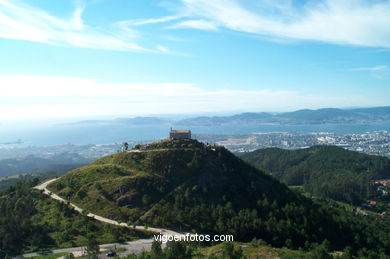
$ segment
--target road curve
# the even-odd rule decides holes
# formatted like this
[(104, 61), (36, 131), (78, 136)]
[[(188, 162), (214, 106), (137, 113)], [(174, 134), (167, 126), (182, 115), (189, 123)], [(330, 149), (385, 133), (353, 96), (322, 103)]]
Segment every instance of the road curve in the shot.
[[(134, 229), (145, 230), (145, 226), (130, 226), (127, 224), (123, 222), (119, 222), (112, 219), (106, 218), (92, 213), (88, 213), (87, 216), (95, 219), (102, 222), (118, 226), (120, 226)], [(67, 203), (67, 201), (56, 194), (47, 189), (47, 186), (55, 181), (60, 178), (56, 178), (44, 182), (34, 187), (34, 189), (41, 190), (43, 191), (43, 193), (56, 200), (62, 202)], [(155, 233), (160, 233), (164, 235), (182, 235), (182, 234), (171, 230), (159, 228), (149, 227), (148, 226), (147, 231)], [(72, 203), (68, 204), (81, 214), (83, 210), (83, 209)]]
[[(124, 248), (127, 250), (117, 255), (126, 255), (134, 253), (137, 254), (141, 253), (142, 251), (146, 251), (150, 250), (153, 240), (154, 239), (141, 239), (122, 243), (104, 244), (99, 246), (101, 250), (107, 250), (115, 248)], [(133, 229), (145, 230), (155, 233), (165, 235), (180, 236), (184, 234), (182, 234), (171, 230), (159, 228), (149, 227), (146, 230), (144, 226), (130, 226), (124, 222), (120, 222), (91, 213), (88, 213), (88, 217), (94, 218), (96, 220), (101, 222), (118, 226), (125, 227)], [(48, 185), (59, 179), (60, 178), (54, 178), (46, 181), (32, 188), (42, 191), (51, 198), (60, 202), (68, 203), (75, 210), (82, 214), (83, 209), (72, 203), (70, 203), (56, 194), (47, 189)], [(73, 253), (77, 255), (81, 255), (87, 249), (84, 247), (72, 247), (74, 248), (59, 249), (43, 252), (25, 254), (13, 258), (24, 258), (38, 256), (44, 254), (69, 253)], [(99, 258), (107, 258), (100, 254)], [(161, 244), (164, 246), (166, 244)]]

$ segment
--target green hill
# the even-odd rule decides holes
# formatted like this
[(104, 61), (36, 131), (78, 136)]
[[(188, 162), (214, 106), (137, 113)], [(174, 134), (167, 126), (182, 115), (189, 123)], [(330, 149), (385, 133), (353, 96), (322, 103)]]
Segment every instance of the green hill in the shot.
[(103, 216), (138, 224), (211, 234), (233, 234), (237, 241), (248, 241), (255, 237), (260, 238), (272, 245), (279, 247), (286, 246), (293, 249), (300, 247), (308, 249), (328, 239), (334, 249), (343, 249), (348, 246), (356, 251), (363, 248), (372, 249), (378, 252), (390, 253), (385, 223), (378, 219), (368, 221), (364, 218), (356, 217), (342, 210), (319, 204), (292, 191), (286, 186), (263, 172), (256, 169), (234, 155), (223, 147), (207, 146), (194, 140), (164, 141), (145, 146), (138, 146), (139, 149), (112, 155), (98, 160), (91, 164), (70, 172), (49, 186), (51, 190), (81, 207)]
[(297, 150), (286, 150), (275, 148), (262, 149), (251, 152), (240, 154), (240, 157), (261, 170), (268, 172), (289, 185), (304, 185), (306, 190), (316, 194), (351, 203), (356, 203), (368, 198), (371, 193), (369, 182), (371, 179), (390, 178), (390, 159), (383, 157), (369, 155), (347, 150), (333, 146), (315, 146), (310, 148)]
[(136, 152), (123, 152), (100, 159), (91, 164), (72, 171), (50, 186), (53, 191), (64, 197), (68, 197), (74, 202), (89, 210), (94, 211), (105, 216), (133, 222), (148, 223), (170, 227), (180, 227), (190, 230), (194, 222), (190, 219), (188, 223), (180, 219), (178, 214), (172, 216), (169, 220), (156, 216), (156, 211), (165, 210), (164, 206), (177, 205), (191, 206), (189, 201), (210, 206), (229, 203), (233, 208), (256, 208), (257, 197), (267, 197), (271, 200), (283, 204), (293, 201), (293, 193), (284, 185), (267, 175), (250, 166), (222, 147), (216, 147), (206, 146), (196, 141), (166, 141), (150, 145)]

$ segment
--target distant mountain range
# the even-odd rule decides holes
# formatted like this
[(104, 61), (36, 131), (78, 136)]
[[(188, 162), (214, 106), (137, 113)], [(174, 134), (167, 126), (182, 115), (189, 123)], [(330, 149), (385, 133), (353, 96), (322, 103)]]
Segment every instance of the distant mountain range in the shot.
[(229, 116), (204, 116), (194, 117), (178, 120), (155, 117), (118, 118), (113, 120), (87, 120), (71, 123), (71, 125), (109, 124), (144, 125), (148, 125), (169, 124), (175, 126), (208, 126), (228, 124), (274, 124), (278, 125), (289, 124), (314, 124), (337, 123), (360, 123), (386, 121), (390, 121), (390, 106), (384, 107), (363, 108), (349, 109), (326, 108), (315, 110), (306, 109), (289, 112), (280, 113), (262, 112), (257, 113), (253, 112), (242, 113)]
[(181, 120), (174, 124), (183, 125), (205, 126), (210, 125), (235, 124), (313, 124), (336, 123), (359, 123), (381, 121), (390, 121), (390, 107), (375, 107), (373, 108), (346, 109), (326, 108), (315, 110), (305, 109), (292, 112), (278, 113), (268, 113), (264, 112), (256, 113), (243, 113), (231, 116), (198, 117)]

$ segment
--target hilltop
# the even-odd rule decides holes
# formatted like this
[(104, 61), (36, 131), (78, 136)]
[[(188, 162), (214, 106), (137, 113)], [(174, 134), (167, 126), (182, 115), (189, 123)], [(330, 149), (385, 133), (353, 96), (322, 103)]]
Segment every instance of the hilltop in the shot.
[[(81, 168), (71, 171), (49, 187), (55, 192), (90, 210), (97, 210), (101, 215), (134, 222), (147, 223), (171, 227), (191, 229), (189, 223), (181, 221), (176, 213), (169, 221), (164, 221), (160, 218), (155, 216), (163, 203), (182, 203), (193, 198), (210, 205), (225, 204), (229, 202), (231, 206), (239, 208), (244, 207), (255, 207), (256, 201), (254, 197), (270, 196), (270, 199), (284, 204), (291, 200), (292, 193), (288, 188), (271, 177), (250, 166), (236, 157), (223, 147), (207, 146), (195, 140), (169, 140), (146, 145), (138, 145), (136, 149), (107, 156)], [(250, 201), (246, 199), (252, 197)]]
[[(356, 251), (364, 247), (387, 253), (388, 245), (385, 236), (383, 223), (377, 222), (375, 226), (360, 218), (356, 218), (338, 209), (319, 204), (291, 190), (271, 176), (249, 165), (222, 147), (206, 145), (194, 140), (167, 140), (148, 145), (140, 146), (127, 152), (122, 152), (97, 160), (91, 164), (70, 172), (49, 186), (51, 190), (81, 207), (99, 215), (139, 225), (169, 228), (177, 230), (211, 234), (234, 234), (235, 240), (248, 241), (255, 237), (260, 238), (274, 246), (280, 247), (285, 246), (295, 249), (299, 247), (309, 249), (327, 239), (335, 249), (343, 249), (348, 245)], [(371, 229), (367, 237), (369, 227)]]
[(315, 194), (324, 196), (353, 203), (366, 199), (370, 196), (369, 181), (373, 179), (390, 178), (390, 159), (383, 157), (370, 155), (348, 150), (334, 146), (314, 146), (306, 149), (291, 150), (287, 150), (276, 148), (267, 148), (245, 153), (239, 154), (241, 158), (261, 170), (268, 172), (277, 178), (289, 185), (305, 185), (305, 189)]

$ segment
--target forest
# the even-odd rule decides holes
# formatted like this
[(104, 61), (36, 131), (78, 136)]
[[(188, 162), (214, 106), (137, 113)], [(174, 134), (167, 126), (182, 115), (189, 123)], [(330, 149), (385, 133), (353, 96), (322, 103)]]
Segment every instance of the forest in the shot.
[(385, 157), (375, 156), (360, 153), (333, 146), (316, 146), (305, 149), (295, 150), (286, 150), (275, 148), (262, 149), (251, 152), (240, 154), (241, 158), (259, 169), (269, 173), (288, 185), (303, 185), (304, 189), (314, 195), (330, 198), (356, 205), (376, 195), (376, 191), (370, 181), (375, 179), (390, 178), (390, 159)]

